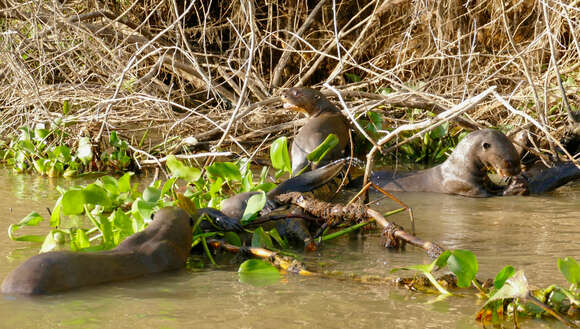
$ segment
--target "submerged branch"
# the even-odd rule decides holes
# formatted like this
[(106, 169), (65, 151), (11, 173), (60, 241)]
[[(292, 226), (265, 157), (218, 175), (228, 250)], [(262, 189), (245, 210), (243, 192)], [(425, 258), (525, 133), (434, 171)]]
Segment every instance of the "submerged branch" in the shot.
[(390, 248), (397, 248), (402, 247), (405, 243), (409, 243), (417, 247), (424, 249), (430, 257), (435, 258), (439, 256), (444, 250), (444, 249), (434, 243), (423, 240), (403, 230), (403, 228), (395, 224), (389, 222), (378, 212), (366, 206), (358, 204), (343, 205), (330, 203), (315, 199), (296, 192), (292, 192), (276, 196), (276, 201), (282, 204), (292, 204), (303, 208), (307, 213), (325, 220), (330, 223), (334, 224), (342, 222), (357, 223), (364, 221), (370, 218), (375, 220), (384, 230), (383, 235), (385, 238), (385, 247)]

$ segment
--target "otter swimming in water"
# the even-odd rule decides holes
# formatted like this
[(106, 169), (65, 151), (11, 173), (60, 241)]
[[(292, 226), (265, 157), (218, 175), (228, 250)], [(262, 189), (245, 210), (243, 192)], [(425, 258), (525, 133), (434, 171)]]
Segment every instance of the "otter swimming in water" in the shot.
[(453, 194), (475, 197), (487, 197), (497, 194), (492, 183), (487, 176), (488, 169), (494, 169), (503, 177), (519, 175), (520, 171), (520, 160), (519, 156), (510, 140), (502, 132), (492, 129), (485, 129), (472, 132), (463, 138), (446, 161), (435, 167), (423, 170), (397, 173), (386, 171), (379, 171), (372, 174), (371, 181), (382, 188), (389, 191), (406, 191), (431, 192)]
[(49, 252), (33, 256), (13, 270), (4, 280), (1, 287), (1, 292), (7, 294), (24, 294), (29, 295), (50, 294), (82, 287), (109, 282), (126, 280), (150, 274), (176, 270), (184, 267), (191, 248), (193, 219), (182, 209), (173, 207), (160, 209), (155, 215), (152, 223), (144, 230), (130, 236), (115, 248), (109, 251), (89, 252), (77, 252), (65, 251)]

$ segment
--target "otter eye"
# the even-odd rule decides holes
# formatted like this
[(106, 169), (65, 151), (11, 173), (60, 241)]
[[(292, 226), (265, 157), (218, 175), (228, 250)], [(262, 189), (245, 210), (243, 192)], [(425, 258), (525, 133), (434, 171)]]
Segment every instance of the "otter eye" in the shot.
[(482, 144), (484, 150), (485, 149), (489, 149), (491, 146), (492, 145), (486, 142), (485, 142)]
[(320, 99), (320, 95), (315, 95), (314, 98), (316, 99)]

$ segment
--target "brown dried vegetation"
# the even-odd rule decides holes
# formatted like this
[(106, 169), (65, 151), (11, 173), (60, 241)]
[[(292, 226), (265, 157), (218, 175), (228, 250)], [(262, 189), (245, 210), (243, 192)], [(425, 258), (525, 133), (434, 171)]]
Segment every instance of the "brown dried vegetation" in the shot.
[[(558, 138), (567, 122), (567, 110), (557, 78), (558, 71), (573, 111), (579, 97), (580, 13), (578, 1), (526, 0), (499, 1), (465, 0), (419, 1), (389, 0), (337, 1), (278, 1), (184, 1), (178, 0), (146, 1), (28, 1), (0, 0), (0, 136), (6, 136), (21, 126), (63, 119), (74, 136), (89, 135), (97, 144), (114, 129), (134, 146), (148, 153), (142, 160), (183, 151), (179, 143), (186, 137), (194, 137), (199, 142), (193, 149), (213, 150), (226, 148), (247, 156), (263, 142), (283, 134), (291, 135), (298, 126), (295, 115), (282, 109), (278, 95), (280, 89), (298, 85), (332, 86), (342, 93), (349, 110), (355, 117), (380, 105), (385, 119), (393, 128), (409, 122), (409, 117), (392, 106), (424, 109), (422, 119), (428, 110), (440, 112), (495, 86), (495, 97), (487, 97), (462, 113), (462, 118), (472, 126), (522, 126), (530, 122), (516, 108), (536, 119), (548, 134)], [(71, 113), (63, 117), (61, 106), (66, 99), (73, 105)], [(387, 96), (375, 93), (383, 87), (395, 91)], [(499, 102), (499, 97), (508, 102), (514, 110)]]

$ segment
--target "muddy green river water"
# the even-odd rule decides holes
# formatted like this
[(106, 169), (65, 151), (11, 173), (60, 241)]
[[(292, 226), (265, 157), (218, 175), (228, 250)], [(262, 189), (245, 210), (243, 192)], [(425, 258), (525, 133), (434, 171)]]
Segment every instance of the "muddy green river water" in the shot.
[[(0, 328), (482, 328), (473, 318), (482, 302), (473, 296), (454, 296), (443, 299), (434, 295), (415, 293), (385, 285), (368, 285), (345, 281), (284, 275), (281, 282), (265, 287), (256, 287), (240, 282), (233, 267), (207, 270), (186, 270), (127, 282), (115, 283), (52, 296), (35, 298), (0, 296)], [(427, 240), (435, 241), (448, 248), (473, 250), (479, 260), (479, 279), (491, 278), (508, 263), (524, 271), (532, 286), (543, 287), (552, 283), (568, 286), (556, 266), (557, 257), (571, 256), (580, 261), (580, 182), (563, 187), (549, 195), (528, 197), (501, 197), (481, 199), (422, 193), (398, 193), (398, 197), (414, 208), (417, 235)], [(39, 244), (10, 241), (6, 233), (9, 224), (17, 222), (31, 211), (36, 211), (45, 216), (59, 195), (54, 187), (86, 183), (81, 181), (51, 180), (44, 178), (11, 174), (10, 170), (0, 169), (0, 280), (19, 264), (39, 251)], [(327, 244), (318, 252), (305, 258), (325, 263), (332, 269), (362, 274), (387, 275), (392, 267), (431, 262), (422, 250), (411, 247), (402, 252), (390, 252), (378, 246), (378, 233), (368, 233), (361, 237), (344, 237)], [(558, 321), (525, 319), (522, 328), (565, 328)], [(392, 201), (384, 201), (374, 208), (387, 211), (398, 208)], [(403, 213), (390, 218), (408, 228), (408, 217)], [(48, 223), (27, 233), (46, 232)]]

